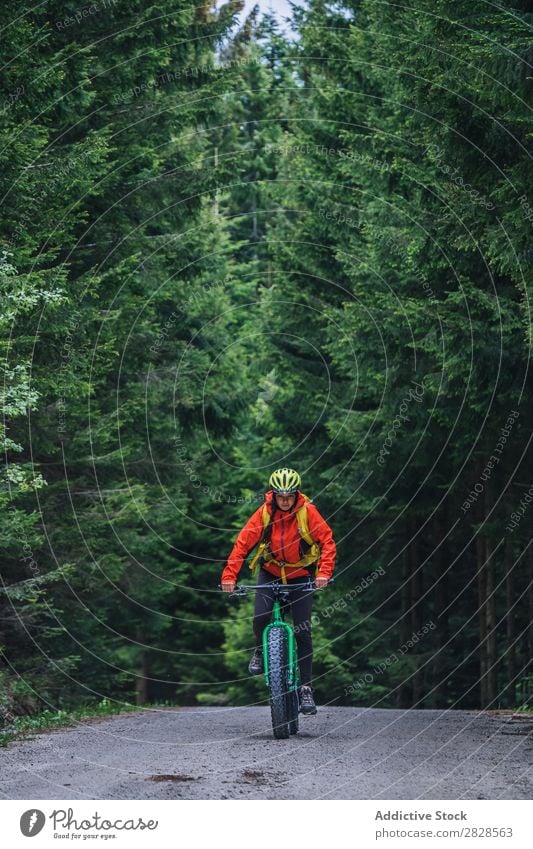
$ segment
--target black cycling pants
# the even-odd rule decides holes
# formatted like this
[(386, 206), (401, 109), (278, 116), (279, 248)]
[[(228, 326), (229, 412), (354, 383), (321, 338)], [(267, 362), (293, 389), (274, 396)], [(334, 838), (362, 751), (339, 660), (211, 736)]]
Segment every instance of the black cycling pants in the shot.
[[(297, 645), (300, 676), (300, 685), (311, 685), (312, 673), (312, 651), (311, 618), (313, 598), (313, 592), (302, 588), (295, 588), (290, 591), (290, 601), (282, 607), (284, 612), (291, 612), (293, 621)], [(265, 627), (270, 623), (274, 600), (272, 589), (264, 588), (256, 590), (253, 625), (256, 644), (256, 648), (262, 648), (262, 634)], [(257, 584), (273, 583), (278, 580), (272, 574), (261, 568), (257, 578)], [(287, 590), (294, 584), (302, 583), (308, 579), (301, 577), (287, 580)]]

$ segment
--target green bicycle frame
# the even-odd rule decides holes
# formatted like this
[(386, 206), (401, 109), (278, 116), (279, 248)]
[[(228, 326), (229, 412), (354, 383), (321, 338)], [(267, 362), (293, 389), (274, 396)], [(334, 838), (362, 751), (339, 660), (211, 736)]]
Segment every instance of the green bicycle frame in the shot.
[(297, 685), (298, 681), (298, 669), (296, 643), (294, 632), (291, 626), (282, 619), (281, 612), (281, 606), (279, 600), (275, 600), (273, 607), (272, 621), (264, 628), (262, 636), (263, 654), (265, 669), (265, 677), (267, 686), (269, 686), (268, 651), (268, 635), (270, 630), (275, 627), (281, 627), (285, 629), (287, 638), (288, 652), (288, 683), (289, 687), (293, 687)]

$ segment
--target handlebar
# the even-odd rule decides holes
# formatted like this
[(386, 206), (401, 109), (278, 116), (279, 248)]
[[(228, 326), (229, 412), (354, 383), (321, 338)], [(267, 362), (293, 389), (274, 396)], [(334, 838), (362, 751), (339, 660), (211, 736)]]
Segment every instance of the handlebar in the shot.
[[(306, 589), (310, 592), (314, 592), (320, 589), (314, 585), (314, 582), (310, 580), (300, 583), (285, 584), (278, 582), (274, 582), (263, 584), (250, 585), (244, 584), (237, 585), (233, 591), (227, 594), (229, 598), (236, 598), (245, 596), (248, 592), (264, 588), (275, 590), (275, 594), (279, 593), (288, 594), (291, 589)], [(334, 578), (330, 578), (326, 586), (334, 582)], [(217, 586), (221, 589), (221, 583)]]

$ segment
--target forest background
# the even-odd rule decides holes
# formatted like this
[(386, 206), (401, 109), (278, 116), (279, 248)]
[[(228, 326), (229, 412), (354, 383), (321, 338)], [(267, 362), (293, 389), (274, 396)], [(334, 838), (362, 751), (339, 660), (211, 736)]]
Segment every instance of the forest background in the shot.
[(288, 464), (302, 473), (303, 487), (332, 526), (339, 547), (335, 584), (317, 596), (314, 615), (315, 685), (319, 702), (387, 707), (528, 707), (533, 693), (532, 407), (531, 82), (531, 2), (318, 0), (294, 6), (291, 25), (258, 7), (244, 16), (241, 0), (204, 6), (179, 0), (100, 0), (92, 5), (48, 0), (27, 11), (7, 0), (2, 4), (1, 187), (0, 256), (3, 468), (1, 473), (0, 720), (6, 727), (19, 715), (105, 704), (242, 704), (265, 701), (264, 683), (248, 678), (247, 664), (252, 645), (250, 605), (231, 606), (218, 590), (221, 569), (239, 528), (261, 502), (271, 470)]

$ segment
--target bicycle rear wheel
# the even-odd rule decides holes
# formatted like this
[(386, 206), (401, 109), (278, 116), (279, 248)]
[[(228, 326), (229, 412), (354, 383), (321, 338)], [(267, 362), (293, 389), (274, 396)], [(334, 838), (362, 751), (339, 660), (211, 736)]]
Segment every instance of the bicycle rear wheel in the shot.
[(289, 725), (290, 716), (289, 709), (288, 674), (287, 662), (288, 656), (286, 630), (281, 627), (274, 627), (269, 630), (267, 643), (268, 651), (268, 670), (270, 697), (271, 714), (274, 737), (278, 739), (287, 739), (291, 733)]

